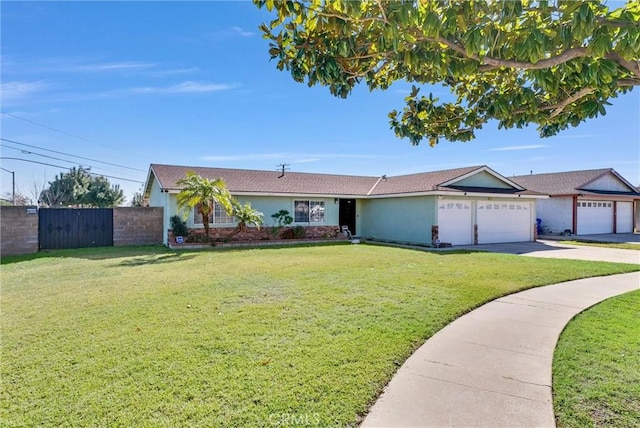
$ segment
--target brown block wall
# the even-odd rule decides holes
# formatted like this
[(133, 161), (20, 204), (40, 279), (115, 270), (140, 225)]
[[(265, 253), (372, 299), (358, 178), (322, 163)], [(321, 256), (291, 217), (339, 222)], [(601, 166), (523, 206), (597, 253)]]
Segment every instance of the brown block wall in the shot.
[[(0, 256), (4, 256), (35, 253), (38, 252), (38, 215), (35, 206), (2, 206), (0, 209)], [(34, 212), (27, 214), (28, 209)]]
[(117, 207), (113, 209), (113, 240), (114, 246), (133, 245), (162, 244), (163, 234), (163, 209), (160, 207)]

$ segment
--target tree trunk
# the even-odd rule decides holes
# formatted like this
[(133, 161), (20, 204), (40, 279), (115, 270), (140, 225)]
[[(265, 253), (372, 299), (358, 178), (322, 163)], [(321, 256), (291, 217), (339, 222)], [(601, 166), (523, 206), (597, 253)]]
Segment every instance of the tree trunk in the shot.
[(208, 239), (210, 236), (209, 232), (210, 230), (208, 219), (209, 213), (206, 213), (201, 211), (202, 216), (202, 220), (204, 227), (205, 231), (205, 235), (206, 235)]
[(241, 223), (238, 224), (236, 228), (234, 228), (232, 232), (229, 234), (227, 238), (231, 239), (232, 238), (237, 234), (240, 232), (242, 232), (246, 231), (246, 224), (241, 222)]

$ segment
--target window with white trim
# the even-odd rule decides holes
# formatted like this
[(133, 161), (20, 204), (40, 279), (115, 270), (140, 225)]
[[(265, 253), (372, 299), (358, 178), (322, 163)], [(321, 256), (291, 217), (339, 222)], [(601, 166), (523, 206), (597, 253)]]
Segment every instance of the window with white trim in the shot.
[[(222, 205), (214, 203), (214, 210), (209, 215), (209, 224), (224, 224), (233, 223), (233, 217), (228, 214)], [(199, 212), (199, 205), (193, 210), (193, 224), (203, 224), (202, 220), (202, 216)]]
[(325, 223), (325, 201), (296, 200), (294, 203), (294, 221), (297, 223)]

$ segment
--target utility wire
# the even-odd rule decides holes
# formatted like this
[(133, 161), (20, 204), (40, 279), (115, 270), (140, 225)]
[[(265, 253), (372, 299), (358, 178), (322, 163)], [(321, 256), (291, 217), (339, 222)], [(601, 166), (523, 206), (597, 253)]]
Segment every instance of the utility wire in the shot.
[[(32, 160), (10, 157), (0, 157), (0, 159), (21, 161), (55, 167), (69, 170), (73, 169), (65, 166), (56, 165)], [(144, 182), (142, 181), (112, 176), (103, 174), (95, 173), (85, 170), (89, 174), (95, 176), (101, 176), (114, 179), (132, 182), (137, 183), (144, 184)]]
[(118, 167), (126, 169), (134, 170), (144, 172), (148, 172), (142, 169), (130, 167), (118, 164), (112, 163), (90, 158), (70, 154), (41, 147), (3, 138), (0, 138), (0, 140), (11, 143), (47, 151), (50, 152), (64, 155), (94, 162), (98, 162), (104, 164)]
[(88, 142), (99, 145), (109, 148), (113, 150), (119, 150), (117, 148), (85, 138), (62, 130), (53, 127), (28, 119), (24, 118), (8, 112), (2, 111), (2, 114), (39, 126), (68, 136), (82, 140)]
[[(70, 163), (77, 164), (77, 162), (72, 160), (64, 159), (43, 154), (29, 151), (18, 147), (12, 147), (5, 144), (7, 143), (2, 143), (0, 146), (5, 148), (14, 150), (19, 151), (24, 154), (28, 154), (38, 156)], [(114, 171), (101, 167), (97, 167), (90, 165), (86, 167), (99, 169), (107, 171)]]
[(5, 148), (14, 150), (19, 151), (24, 154), (31, 154), (51, 159), (76, 164), (76, 162), (74, 161), (64, 159), (37, 153), (31, 152), (27, 150), (19, 148), (8, 146), (4, 144), (1, 145)]

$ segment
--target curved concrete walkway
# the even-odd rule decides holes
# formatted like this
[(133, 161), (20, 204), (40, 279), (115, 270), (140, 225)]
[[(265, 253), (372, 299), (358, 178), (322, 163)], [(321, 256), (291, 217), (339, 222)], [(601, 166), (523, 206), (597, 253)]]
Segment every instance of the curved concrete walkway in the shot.
[(407, 360), (394, 377), (362, 423), (360, 427), (555, 427), (551, 390), (553, 353), (559, 336), (565, 325), (579, 312), (607, 298), (640, 288), (640, 271), (635, 273), (584, 279), (531, 289), (497, 299), (461, 317), (434, 335)]

